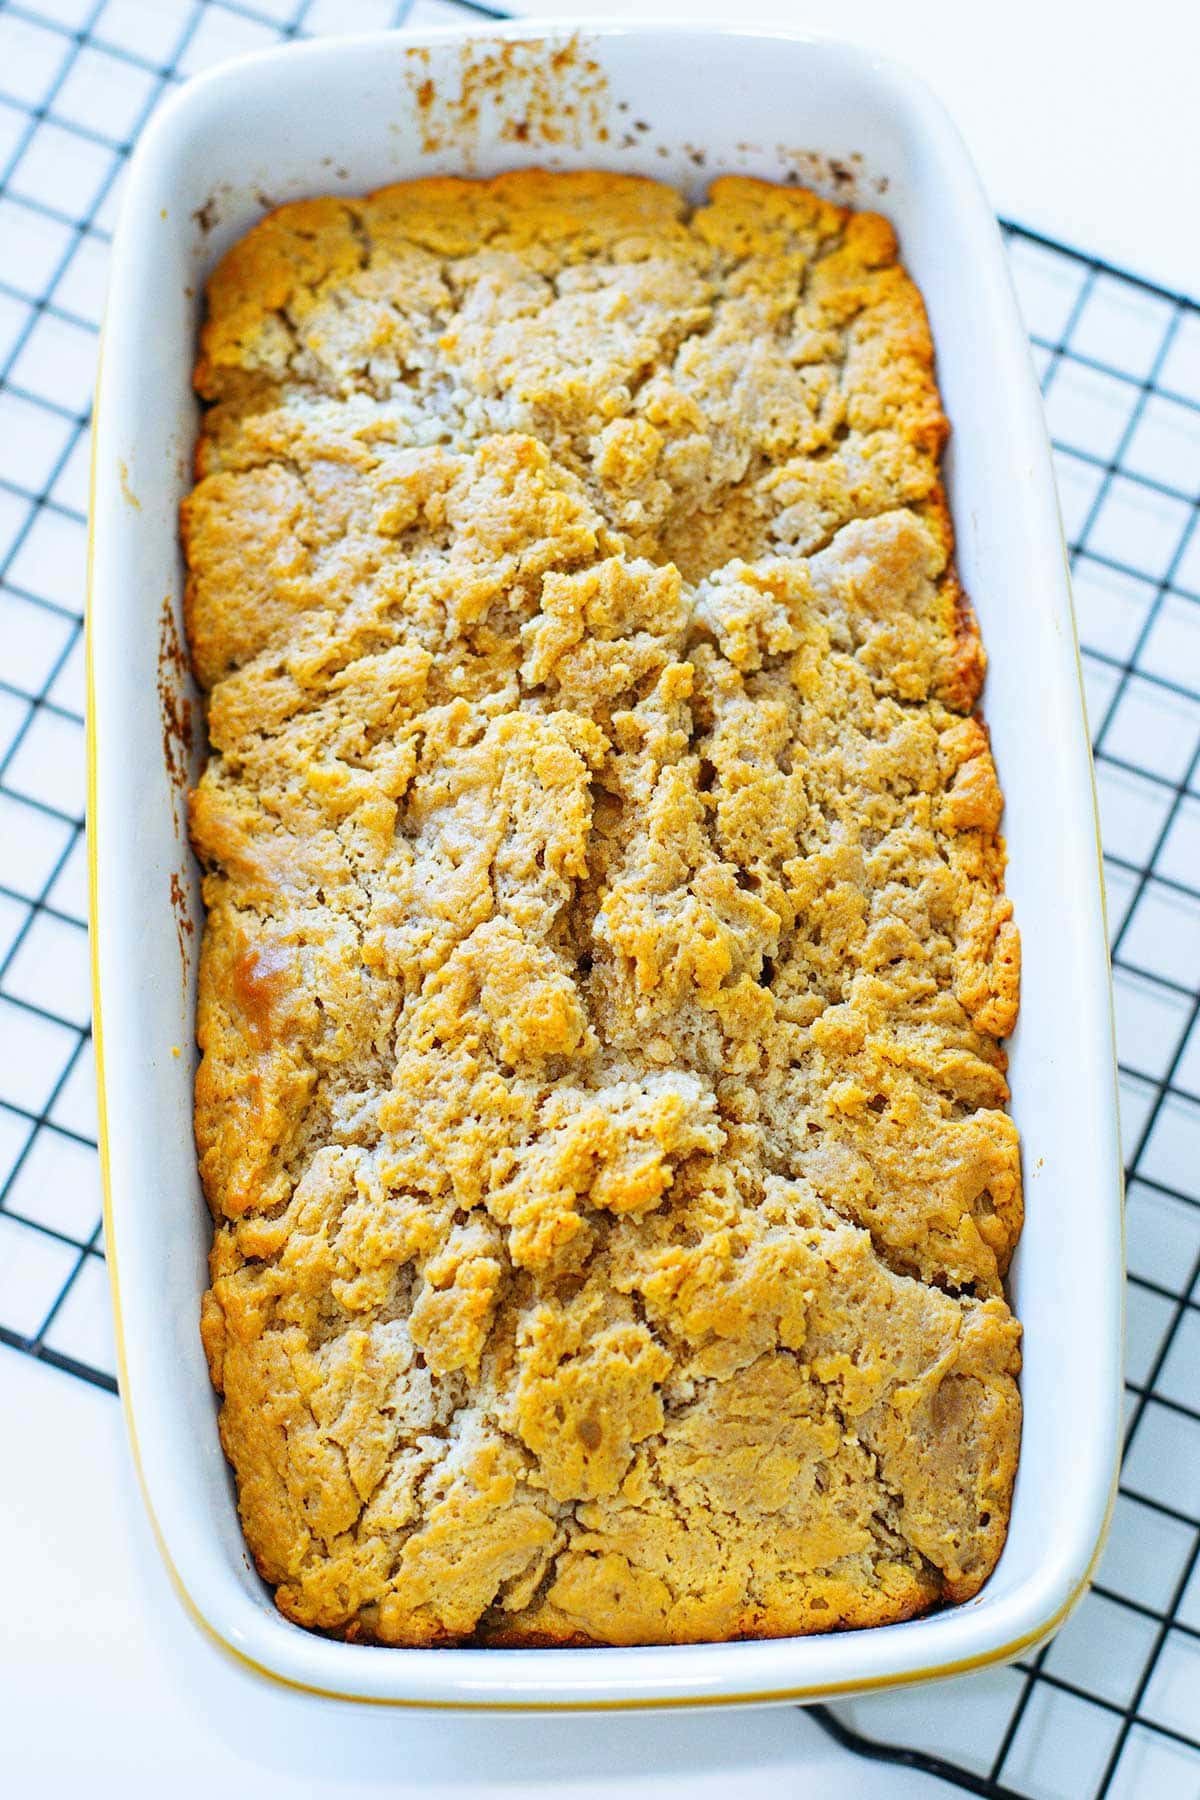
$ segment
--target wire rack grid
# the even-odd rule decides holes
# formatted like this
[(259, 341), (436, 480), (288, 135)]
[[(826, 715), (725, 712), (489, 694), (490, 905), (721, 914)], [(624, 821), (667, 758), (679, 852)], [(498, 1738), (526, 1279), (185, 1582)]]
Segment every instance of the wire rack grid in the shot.
[[(1126, 1449), (1113, 1533), (1095, 1584), (1070, 1622), (1033, 1660), (930, 1690), (813, 1710), (823, 1727), (852, 1750), (922, 1768), (974, 1793), (1050, 1800), (1108, 1796), (1200, 1797), (1200, 528), (1200, 306), (1008, 224), (1012, 264), (1046, 398), (1072, 561), (1101, 807), (1118, 1022), (1128, 1222)], [(422, 0), (0, 0), (0, 557), (0, 1343), (113, 1393), (117, 1388), (100, 1213), (87, 976), (82, 643), (89, 404), (108, 249), (126, 155), (155, 107), (176, 83), (226, 57), (296, 35), (460, 21), (501, 9)]]

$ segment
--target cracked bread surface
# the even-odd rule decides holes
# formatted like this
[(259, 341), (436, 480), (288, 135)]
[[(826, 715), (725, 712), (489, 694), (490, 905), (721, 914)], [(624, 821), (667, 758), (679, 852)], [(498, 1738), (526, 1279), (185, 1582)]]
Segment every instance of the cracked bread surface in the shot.
[(720, 179), (699, 207), (648, 179), (532, 171), (476, 183), (442, 178), (283, 207), (232, 248), (213, 276), (195, 383), (207, 405), (184, 522), (189, 640), (213, 752), (190, 805), (207, 911), (199, 978), (196, 1140), (215, 1231), (202, 1328), (249, 1548), (288, 1618), (351, 1638), (403, 1645), (681, 1643), (885, 1623), (976, 1592), (1002, 1549), (1020, 1440), (1019, 1335), (1001, 1285), (1021, 1224), (1020, 1165), (1000, 1043), (1017, 1015), (1018, 941), (1003, 887), (1002, 804), (978, 702), (984, 655), (956, 574), (939, 461), (946, 434), (925, 313), (885, 220), (752, 179)]

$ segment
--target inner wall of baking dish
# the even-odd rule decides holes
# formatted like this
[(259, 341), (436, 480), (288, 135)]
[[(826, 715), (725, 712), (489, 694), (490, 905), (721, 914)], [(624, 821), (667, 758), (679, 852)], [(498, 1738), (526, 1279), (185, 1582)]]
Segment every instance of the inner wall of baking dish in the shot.
[[(163, 595), (182, 631), (182, 579), (174, 524), (199, 416), (189, 386), (203, 281), (222, 252), (272, 205), (317, 192), (355, 192), (426, 173), (489, 174), (508, 167), (603, 167), (657, 176), (700, 198), (714, 174), (742, 172), (814, 186), (832, 198), (886, 211), (931, 311), (944, 403), (956, 430), (947, 468), (962, 574), (980, 617), (991, 666), (985, 704), (1008, 806), (1009, 885), (1026, 946), (1022, 1022), (1012, 1046), (1013, 1111), (1024, 1138), (1028, 1222), (1011, 1289), (1026, 1330), (1025, 1443), (1010, 1537), (998, 1572), (973, 1607), (991, 1606), (1032, 1578), (1063, 1539), (1059, 1563), (1071, 1560), (1072, 1443), (1084, 1444), (1106, 1374), (1095, 1334), (1104, 1322), (1079, 1318), (1077, 1297), (1102, 1290), (1112, 1221), (1088, 1216), (1111, 1192), (1103, 1129), (1096, 1123), (1095, 1056), (1071, 1057), (1063, 1012), (1090, 1041), (1105, 1015), (1080, 1016), (1079, 997), (1094, 985), (1095, 837), (1078, 705), (1062, 667), (1073, 654), (1061, 563), (1047, 557), (1042, 468), (1013, 464), (1012, 343), (990, 346), (975, 335), (977, 273), (957, 250), (959, 225), (928, 135), (884, 78), (830, 46), (745, 37), (726, 45), (703, 34), (555, 39), (557, 68), (545, 41), (470, 50), (454, 37), (414, 48), (402, 38), (336, 45), (225, 71), (196, 85), (181, 127), (162, 137), (156, 167), (143, 173), (141, 216), (130, 228), (152, 272), (157, 328), (137, 369), (121, 368), (123, 410), (170, 421), (170, 456), (162, 457), (163, 428), (127, 434), (125, 484), (141, 505), (136, 525), (144, 633), (130, 648), (129, 706), (146, 710), (161, 673)], [(170, 1450), (228, 1500), (212, 1508), (224, 1550), (262, 1606), (271, 1604), (247, 1560), (215, 1431), (201, 1444), (185, 1422), (212, 1405), (195, 1325), (211, 1227), (194, 1172), (190, 1132), (191, 1024), (200, 910), (198, 880), (181, 832), (178, 785), (149, 769), (140, 839), (148, 891), (165, 902), (143, 908), (136, 948), (148, 972), (144, 1023), (160, 1109), (178, 1139), (155, 1152), (163, 1187), (133, 1239), (117, 1206), (119, 1249), (166, 1282), (173, 1361), (146, 1429), (176, 1438)], [(125, 1328), (136, 1417), (143, 1403), (138, 1360), (163, 1353), (137, 1292), (148, 1277), (130, 1269)], [(162, 988), (173, 981), (180, 997), (173, 1045), (162, 1044)], [(186, 918), (173, 917), (165, 905), (169, 877), (182, 880)], [(134, 741), (157, 741), (161, 722), (139, 719)], [(937, 1618), (888, 1630), (936, 1632)]]

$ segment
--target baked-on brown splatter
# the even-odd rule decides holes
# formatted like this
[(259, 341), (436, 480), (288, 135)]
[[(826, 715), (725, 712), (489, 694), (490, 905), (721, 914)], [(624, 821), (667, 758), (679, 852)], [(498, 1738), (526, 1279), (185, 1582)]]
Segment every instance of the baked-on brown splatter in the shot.
[[(157, 675), (163, 761), (172, 792), (172, 816), (176, 839), (182, 838), (190, 776), (190, 761), (193, 744), (193, 707), (186, 690), (190, 679), (187, 655), (180, 638), (171, 597), (166, 595), (161, 607)], [(170, 899), (179, 947), (183, 985), (186, 993), (190, 967), (189, 943), (195, 932), (186, 878), (176, 870), (169, 877)]]
[(157, 676), (163, 760), (175, 799), (174, 815), (176, 835), (180, 836), (180, 814), (185, 808), (190, 776), (190, 759), (193, 746), (193, 709), (186, 690), (189, 679), (188, 657), (179, 637), (171, 596), (166, 596), (161, 606)]
[(169, 880), (169, 893), (179, 949), (183, 984), (186, 994), (190, 964), (190, 944), (195, 934), (195, 924), (191, 914), (191, 908), (187, 889), (184, 878), (180, 872), (172, 871)]
[(129, 481), (127, 464), (122, 458), (118, 464), (119, 481), (123, 499), (137, 511), (141, 512), (141, 502), (131, 488)]
[(433, 154), (454, 147), (468, 168), (473, 165), (484, 119), (500, 114), (499, 135), (504, 142), (581, 147), (585, 141), (608, 141), (610, 112), (607, 77), (579, 34), (573, 34), (548, 52), (544, 40), (473, 39), (463, 44), (453, 80), (439, 84), (430, 72), (431, 54), (427, 46), (413, 46), (408, 53), (407, 80), (416, 111), (422, 151)]

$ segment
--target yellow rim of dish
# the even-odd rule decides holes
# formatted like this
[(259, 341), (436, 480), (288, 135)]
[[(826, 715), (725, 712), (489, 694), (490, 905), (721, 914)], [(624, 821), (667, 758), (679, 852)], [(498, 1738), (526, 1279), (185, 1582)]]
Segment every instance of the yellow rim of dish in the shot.
[[(605, 1700), (518, 1701), (418, 1700), (323, 1688), (282, 1674), (242, 1652), (211, 1625), (189, 1592), (171, 1556), (149, 1495), (129, 1393), (113, 1221), (97, 932), (99, 886), (93, 613), (95, 503), (100, 385), (104, 340), (102, 329), (92, 424), (85, 610), (87, 855), (90, 920), (89, 941), (92, 1000), (92, 1026), (97, 1084), (98, 1143), (107, 1265), (111, 1289), (119, 1391), (139, 1487), (159, 1554), (185, 1611), (205, 1637), (238, 1664), (283, 1687), (323, 1698), (411, 1710), (523, 1713), (608, 1712), (707, 1708), (769, 1702), (804, 1702), (907, 1686), (975, 1671), (1011, 1660), (1055, 1632), (1089, 1586), (1107, 1541), (1116, 1501), (1121, 1459), (1115, 1466), (1099, 1538), (1082, 1578), (1049, 1620), (1024, 1635), (989, 1652), (896, 1675), (875, 1676), (854, 1681), (706, 1696)], [(1091, 776), (1102, 911), (1107, 922), (1097, 795), (1089, 744), (1089, 772)], [(1060, 537), (1067, 570), (1076, 665), (1082, 695), (1082, 666), (1070, 595), (1069, 558), (1060, 520)], [(1124, 1248), (1124, 1212), (1121, 1208), (1122, 1252)]]

